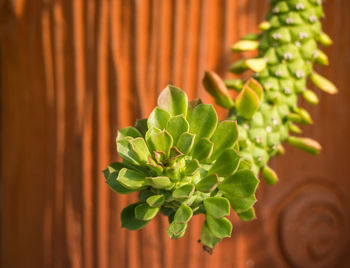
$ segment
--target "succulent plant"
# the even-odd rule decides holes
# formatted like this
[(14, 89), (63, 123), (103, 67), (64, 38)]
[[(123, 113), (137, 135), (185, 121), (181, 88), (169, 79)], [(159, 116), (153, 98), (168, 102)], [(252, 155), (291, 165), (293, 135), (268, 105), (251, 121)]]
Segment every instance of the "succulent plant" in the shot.
[[(215, 73), (207, 72), (204, 81), (206, 89), (215, 99), (217, 104), (231, 110), (229, 119), (237, 120), (239, 131), (239, 146), (242, 157), (252, 163), (256, 175), (261, 169), (264, 179), (270, 184), (274, 184), (278, 179), (276, 174), (267, 164), (269, 158), (284, 151), (282, 145), (286, 140), (292, 145), (312, 154), (318, 154), (321, 148), (317, 141), (307, 138), (293, 136), (289, 133), (301, 134), (301, 129), (294, 123), (311, 124), (312, 120), (308, 112), (297, 105), (299, 93), (308, 102), (314, 105), (318, 103), (318, 96), (306, 87), (307, 78), (310, 77), (312, 82), (322, 90), (333, 95), (338, 90), (331, 82), (314, 71), (313, 66), (314, 62), (324, 65), (328, 65), (328, 58), (317, 46), (318, 42), (325, 46), (329, 46), (332, 42), (326, 34), (322, 32), (320, 19), (323, 15), (322, 0), (271, 0), (271, 8), (267, 16), (267, 20), (260, 24), (261, 34), (248, 34), (231, 48), (236, 52), (258, 50), (258, 57), (239, 60), (231, 65), (230, 69), (232, 73), (239, 74), (247, 70), (253, 70), (253, 77), (245, 83), (238, 79), (228, 79), (223, 83)], [(238, 91), (238, 95), (234, 102), (229, 96), (226, 87)]]
[[(104, 172), (107, 183), (111, 189), (120, 194), (138, 193), (138, 201), (124, 208), (121, 214), (122, 227), (132, 230), (139, 230), (148, 224), (159, 212), (169, 217), (169, 225), (167, 232), (172, 239), (180, 238), (185, 234), (189, 220), (196, 214), (205, 214), (205, 220), (202, 227), (201, 241), (205, 250), (210, 252), (221, 239), (231, 235), (232, 227), (231, 222), (226, 218), (232, 208), (244, 222), (255, 218), (254, 205), (256, 201), (255, 194), (259, 181), (256, 176), (260, 171), (268, 184), (275, 184), (278, 180), (277, 174), (266, 164), (271, 157), (284, 152), (282, 143), (286, 141), (307, 152), (317, 154), (321, 148), (318, 142), (309, 138), (293, 136), (289, 132), (300, 134), (302, 130), (294, 123), (311, 124), (312, 120), (307, 111), (297, 105), (298, 93), (311, 104), (318, 104), (317, 94), (306, 88), (306, 80), (309, 76), (314, 84), (327, 93), (333, 94), (338, 91), (333, 84), (313, 70), (313, 63), (328, 64), (327, 56), (317, 48), (317, 42), (327, 46), (332, 43), (329, 37), (321, 31), (322, 3), (316, 0), (271, 0), (271, 8), (266, 21), (260, 24), (261, 34), (249, 34), (232, 47), (237, 52), (259, 49), (256, 58), (243, 59), (233, 63), (230, 69), (233, 73), (241, 73), (249, 69), (254, 72), (253, 77), (244, 82), (238, 79), (223, 80), (214, 72), (206, 72), (203, 81), (204, 87), (214, 98), (217, 104), (230, 110), (228, 118), (220, 123), (213, 107), (198, 100), (188, 102), (186, 93), (173, 86), (165, 87), (158, 99), (158, 105), (146, 119), (137, 120), (135, 126), (119, 130), (117, 137), (117, 151), (122, 159), (121, 163), (112, 163)], [(236, 98), (232, 100), (227, 88), (238, 91)]]
[(199, 100), (188, 102), (186, 94), (181, 90), (173, 86), (167, 86), (158, 97), (158, 105), (151, 113), (147, 119), (138, 120), (134, 127), (127, 127), (119, 130), (116, 141), (118, 153), (122, 159), (121, 163), (113, 163), (104, 172), (107, 183), (111, 189), (120, 194), (128, 194), (137, 191), (139, 201), (124, 208), (121, 214), (122, 227), (132, 230), (138, 230), (142, 228), (160, 212), (168, 217), (169, 225), (167, 232), (172, 239), (180, 238), (185, 234), (188, 223), (194, 214), (205, 214), (205, 222), (203, 223), (201, 239), (204, 249), (210, 252), (221, 239), (231, 235), (232, 227), (231, 222), (226, 218), (230, 213), (231, 206), (245, 222), (255, 217), (253, 206), (256, 201), (255, 192), (259, 182), (247, 161), (241, 161), (241, 157), (238, 151), (238, 129), (236, 121), (230, 119), (219, 122), (216, 112), (211, 104), (204, 104)]

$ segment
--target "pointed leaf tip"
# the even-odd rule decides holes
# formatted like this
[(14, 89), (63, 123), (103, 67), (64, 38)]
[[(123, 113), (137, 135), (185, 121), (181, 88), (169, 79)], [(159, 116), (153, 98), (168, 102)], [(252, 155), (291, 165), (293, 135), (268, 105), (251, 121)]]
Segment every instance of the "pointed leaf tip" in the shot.
[(264, 166), (262, 169), (262, 175), (267, 184), (272, 185), (276, 184), (278, 181), (278, 177), (276, 173), (273, 169), (268, 166)]
[(233, 107), (234, 104), (225, 85), (225, 84), (222, 80), (216, 73), (209, 71), (207, 71), (202, 81), (205, 88), (208, 93), (214, 98), (216, 103), (221, 106), (225, 108), (229, 108)]
[(243, 116), (243, 117), (247, 119), (251, 119), (258, 109), (260, 104), (260, 101), (258, 96), (255, 92), (255, 91), (248, 87), (244, 87), (243, 89), (237, 97), (236, 100), (236, 108), (239, 114)]
[(267, 21), (263, 21), (263, 22), (259, 24), (258, 28), (262, 31), (265, 31), (271, 28), (271, 24)]
[(335, 85), (330, 81), (324, 77), (320, 75), (315, 72), (313, 72), (310, 78), (313, 83), (323, 91), (330, 94), (334, 94), (338, 93), (338, 91)]
[(246, 211), (239, 213), (237, 213), (240, 219), (245, 222), (252, 221), (250, 220), (256, 219), (256, 217), (255, 212), (253, 207), (251, 208)]
[(302, 95), (305, 100), (309, 103), (313, 105), (315, 105), (319, 103), (319, 100), (317, 96), (313, 91), (309, 90), (304, 90), (306, 91), (303, 91)]
[(325, 46), (329, 46), (333, 44), (333, 41), (331, 39), (326, 33), (322, 32), (319, 37), (319, 39), (318, 37), (320, 43)]
[(181, 204), (181, 205), (177, 210), (174, 217), (174, 222), (177, 223), (184, 223), (182, 224), (188, 223), (191, 218), (192, 218), (193, 212), (191, 208), (185, 204)]
[(253, 78), (251, 78), (247, 80), (244, 86), (244, 87), (248, 87), (254, 91), (257, 95), (260, 101), (262, 99), (263, 95), (263, 88), (261, 84), (256, 80)]
[(319, 154), (320, 151), (322, 147), (321, 146), (317, 141), (309, 138), (305, 138), (299, 137), (291, 136), (288, 138), (288, 142), (292, 145), (302, 150), (311, 154), (315, 155)]
[(259, 72), (263, 71), (266, 67), (266, 60), (263, 58), (253, 58), (251, 59), (247, 59), (245, 62), (246, 66), (250, 69), (255, 72)]
[(168, 85), (161, 93), (158, 98), (158, 106), (163, 109), (167, 111), (172, 115), (177, 115), (182, 114), (186, 117), (188, 104), (188, 99), (186, 93), (180, 89), (174, 86), (170, 85)]
[(165, 110), (158, 107), (156, 107), (151, 113), (147, 121), (147, 125), (149, 129), (153, 127), (155, 127), (161, 129), (161, 130), (165, 128), (169, 120), (170, 116), (169, 112)]
[(235, 52), (240, 52), (256, 50), (258, 48), (259, 44), (259, 42), (254, 40), (242, 40), (240, 41), (239, 41), (232, 46), (232, 50)]
[(230, 206), (229, 202), (226, 198), (222, 197), (209, 197), (204, 200), (203, 203), (206, 210), (206, 213), (210, 215), (215, 218), (220, 218), (231, 215), (230, 214)]
[(232, 229), (232, 225), (230, 221), (226, 218), (225, 217), (219, 218), (215, 218), (211, 216), (208, 214), (206, 214), (206, 221), (208, 225), (209, 230), (212, 232), (215, 237), (220, 238), (230, 237), (231, 235)]

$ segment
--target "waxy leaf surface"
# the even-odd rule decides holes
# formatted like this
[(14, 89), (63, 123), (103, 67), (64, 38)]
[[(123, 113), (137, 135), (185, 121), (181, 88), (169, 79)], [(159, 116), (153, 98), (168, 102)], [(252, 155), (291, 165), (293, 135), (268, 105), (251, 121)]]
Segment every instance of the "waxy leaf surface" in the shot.
[(117, 179), (117, 181), (121, 183), (124, 187), (133, 190), (137, 190), (145, 186), (146, 186), (145, 176), (133, 170), (127, 169), (128, 168), (124, 168), (120, 170)]
[(258, 185), (259, 181), (251, 170), (245, 169), (241, 170), (239, 170), (234, 174), (232, 176), (228, 177), (222, 182), (218, 186), (221, 191), (231, 194), (237, 197), (245, 198), (250, 196), (254, 194)]
[(145, 221), (139, 220), (135, 218), (135, 209), (139, 204), (140, 206), (141, 202), (137, 202), (137, 203), (132, 204), (124, 208), (121, 213), (121, 219), (122, 227), (127, 229), (130, 230), (137, 230), (141, 229), (146, 225), (147, 225), (149, 221)]
[(204, 206), (206, 210), (206, 213), (210, 215), (215, 218), (221, 218), (225, 216), (229, 216), (230, 214), (230, 206), (229, 202), (226, 198), (222, 197), (209, 197), (203, 201)]
[(206, 221), (208, 225), (209, 230), (212, 232), (215, 237), (220, 238), (230, 237), (231, 235), (232, 229), (232, 225), (230, 221), (224, 217), (222, 218), (215, 218), (207, 214), (206, 215)]
[(198, 104), (200, 105), (196, 106), (192, 112), (191, 117), (189, 121), (190, 125), (190, 132), (194, 134), (196, 134), (196, 138), (197, 142), (200, 138), (210, 138), (214, 131), (216, 127), (217, 123), (218, 120), (217, 115), (212, 105), (204, 104)]
[(168, 85), (161, 93), (158, 98), (158, 106), (163, 109), (167, 111), (172, 115), (178, 115), (183, 114), (186, 118), (188, 102), (187, 95), (180, 89), (174, 86), (170, 85)]

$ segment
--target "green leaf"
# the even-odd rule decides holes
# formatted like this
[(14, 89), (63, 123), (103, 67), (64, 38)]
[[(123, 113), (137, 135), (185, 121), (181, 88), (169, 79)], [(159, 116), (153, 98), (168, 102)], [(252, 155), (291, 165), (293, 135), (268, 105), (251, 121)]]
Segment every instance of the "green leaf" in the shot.
[(233, 176), (228, 177), (222, 182), (219, 184), (218, 188), (222, 191), (233, 195), (237, 197), (241, 197), (243, 198), (248, 197), (254, 194), (258, 185), (259, 181), (251, 170), (245, 169), (237, 171), (235, 174), (231, 175)]
[(232, 64), (231, 65), (229, 69), (230, 71), (231, 72), (235, 74), (240, 74), (247, 70), (248, 70), (248, 66), (246, 64), (245, 60), (243, 59), (237, 61)]
[(121, 158), (125, 161), (134, 165), (139, 165), (138, 161), (138, 157), (132, 149), (129, 141), (133, 138), (130, 137), (126, 137), (117, 141), (117, 151)]
[(132, 204), (124, 208), (121, 213), (121, 218), (122, 228), (125, 228), (129, 230), (137, 230), (141, 229), (146, 225), (147, 225), (149, 221), (145, 221), (139, 220), (135, 218), (135, 208), (142, 202), (139, 202)]
[(289, 136), (287, 141), (292, 145), (302, 150), (311, 154), (316, 155), (320, 152), (321, 148), (321, 145), (316, 141), (312, 139), (308, 138), (297, 137), (293, 136)]
[(258, 48), (259, 43), (258, 41), (248, 40), (242, 40), (240, 41), (239, 41), (232, 46), (232, 50), (235, 52), (241, 52), (254, 50)]
[(323, 91), (330, 94), (336, 94), (338, 91), (334, 84), (330, 81), (324, 77), (314, 72), (313, 72), (310, 78), (311, 78), (312, 82)]
[(218, 176), (216, 174), (212, 174), (212, 175), (207, 176), (200, 180), (196, 185), (196, 189), (201, 192), (208, 193), (213, 191), (217, 186), (219, 182)]
[[(294, 124), (290, 123), (288, 126), (290, 131), (293, 133), (297, 134), (301, 134), (302, 132), (303, 131), (299, 128), (300, 127)], [(275, 143), (277, 143), (276, 141)]]
[(302, 120), (302, 122), (300, 123), (307, 124), (311, 124), (313, 123), (312, 119), (310, 115), (305, 109), (301, 108), (298, 109), (298, 114), (301, 116)]
[(167, 124), (166, 129), (170, 134), (173, 138), (173, 143), (176, 144), (181, 134), (182, 134), (188, 131), (189, 129), (189, 125), (187, 121), (184, 117), (183, 115), (178, 115), (170, 118)]
[(258, 28), (260, 29), (258, 30), (265, 31), (266, 31), (271, 28), (271, 24), (267, 21), (263, 21), (263, 22), (259, 24)]
[(148, 129), (147, 123), (148, 119), (144, 118), (146, 119), (140, 119), (136, 120), (135, 127), (142, 135), (142, 136), (146, 136), (145, 135)]
[(148, 184), (154, 188), (159, 189), (164, 189), (169, 187), (173, 184), (169, 178), (165, 176), (159, 176), (157, 177), (147, 177), (146, 180)]
[(124, 139), (126, 137), (131, 137), (133, 138), (142, 137), (142, 135), (136, 128), (132, 127), (128, 126), (130, 127), (126, 127), (118, 131), (117, 138), (116, 140), (118, 141)]
[(149, 157), (150, 159), (151, 155), (144, 139), (140, 137), (130, 140), (129, 142), (131, 146), (131, 148), (135, 154), (139, 163), (145, 164), (149, 162)]
[(326, 33), (322, 32), (319, 36), (318, 38), (320, 43), (325, 46), (329, 46), (332, 45), (333, 41), (331, 39)]
[(259, 98), (257, 94), (251, 89), (248, 87), (244, 87), (243, 89), (237, 97), (236, 100), (236, 108), (239, 114), (243, 116), (243, 117), (247, 119), (251, 119), (258, 109), (260, 104)]
[(153, 208), (160, 208), (163, 204), (165, 200), (165, 199), (164, 195), (155, 195), (148, 197), (146, 201), (149, 206)]
[(207, 138), (200, 138), (193, 151), (192, 156), (194, 158), (198, 160), (199, 161), (206, 161), (211, 155), (214, 147), (214, 143)]
[(128, 169), (126, 168), (122, 168), (119, 173), (117, 179), (117, 181), (121, 183), (124, 187), (133, 190), (137, 190), (145, 186), (146, 186), (145, 176), (133, 170)]
[(188, 154), (192, 149), (194, 143), (195, 137), (197, 135), (190, 133), (186, 132), (181, 134), (176, 144), (176, 146), (178, 149), (178, 150), (184, 154)]
[(111, 189), (116, 192), (120, 194), (128, 194), (135, 191), (136, 190), (131, 190), (124, 187), (117, 181), (117, 179), (119, 172), (122, 168), (125, 168), (125, 165), (121, 163), (115, 162), (108, 166), (104, 173), (106, 180), (106, 182), (110, 188)]
[(230, 237), (231, 235), (232, 230), (232, 226), (231, 222), (227, 219), (223, 217), (224, 218), (215, 218), (207, 214), (206, 215), (206, 221), (209, 229), (213, 234), (215, 237), (220, 238)]
[(146, 134), (146, 141), (149, 148), (153, 151), (163, 152), (166, 158), (167, 156), (168, 158), (173, 142), (171, 135), (165, 130), (158, 132), (157, 128), (151, 128)]
[(187, 224), (172, 222), (167, 229), (167, 232), (171, 239), (177, 239), (183, 236), (184, 235), (187, 228)]
[(194, 185), (190, 184), (186, 184), (174, 190), (172, 194), (173, 198), (177, 200), (186, 199), (190, 198), (194, 192), (195, 188)]
[(192, 176), (197, 172), (200, 167), (200, 165), (197, 159), (193, 159), (191, 160), (186, 162), (185, 171), (184, 169), (184, 174), (187, 176)]
[(202, 82), (207, 92), (211, 95), (212, 95), (215, 100), (216, 103), (221, 106), (225, 108), (232, 108), (234, 104), (233, 100), (230, 96), (225, 84), (222, 80), (216, 73), (212, 72), (205, 72), (205, 75)]
[(151, 207), (146, 203), (142, 203), (135, 207), (135, 218), (139, 220), (148, 221), (153, 219), (157, 214), (159, 210), (159, 208), (157, 207)]
[(233, 149), (226, 149), (219, 157), (214, 163), (210, 169), (209, 168), (208, 174), (212, 174), (216, 173), (219, 177), (224, 177), (232, 175), (237, 169), (239, 165), (241, 158), (237, 151)]
[(229, 89), (233, 89), (237, 91), (241, 91), (243, 87), (243, 81), (239, 79), (227, 79), (224, 81), (227, 88)]
[(257, 201), (255, 197), (255, 195), (245, 198), (238, 197), (231, 194), (227, 194), (226, 192), (225, 196), (230, 202), (232, 208), (238, 213), (240, 213), (246, 211), (252, 207), (256, 202)]
[(272, 185), (273, 185), (278, 182), (278, 177), (275, 171), (269, 167), (268, 166), (264, 166), (262, 169), (262, 175), (267, 184)]
[(222, 197), (210, 197), (206, 199), (203, 202), (206, 212), (206, 213), (215, 218), (221, 218), (225, 216), (229, 216), (230, 214), (230, 204), (228, 200), (226, 198)]
[(259, 82), (252, 78), (251, 77), (248, 81), (247, 79), (246, 85), (245, 83), (244, 87), (248, 87), (253, 90), (256, 94), (258, 96), (259, 100), (261, 100), (263, 96), (263, 89)]
[(188, 109), (186, 118), (188, 122), (191, 117), (193, 111), (198, 105), (203, 103), (201, 99), (199, 98), (193, 100), (188, 103)]
[(190, 125), (190, 132), (194, 134), (196, 134), (196, 141), (197, 141), (201, 138), (210, 138), (214, 131), (216, 127), (217, 123), (218, 120), (217, 115), (212, 105), (208, 104), (198, 104), (200, 105), (196, 106), (192, 112), (190, 120), (189, 119)]
[(151, 113), (148, 119), (147, 124), (149, 129), (153, 127), (155, 127), (162, 130), (163, 129), (165, 128), (167, 124), (170, 117), (170, 114), (166, 111), (157, 107), (151, 112)]
[(204, 249), (211, 253), (216, 244), (220, 242), (221, 239), (216, 237), (210, 230), (208, 226), (207, 222), (204, 222), (202, 228), (201, 237), (201, 241), (204, 246)]
[(251, 58), (253, 59), (249, 59), (245, 60), (245, 65), (250, 69), (255, 72), (259, 72), (263, 71), (266, 67), (266, 62), (264, 58)]
[(304, 90), (306, 91), (303, 91), (302, 95), (305, 100), (309, 103), (313, 105), (314, 105), (318, 104), (319, 100), (317, 96), (313, 91), (309, 90)]
[(320, 65), (327, 66), (329, 64), (329, 60), (327, 55), (321, 50), (318, 49), (316, 52), (316, 59), (315, 57), (316, 62), (320, 64)]
[(181, 205), (177, 210), (174, 217), (174, 222), (177, 223), (181, 223), (185, 224), (185, 223), (189, 222), (189, 221), (193, 215), (192, 209), (188, 206), (184, 204), (181, 204)]
[(167, 111), (172, 115), (178, 115), (183, 114), (186, 118), (188, 102), (186, 93), (184, 92), (180, 89), (174, 86), (170, 85), (168, 85), (161, 93), (158, 98), (158, 106), (163, 109)]
[(159, 128), (153, 127), (149, 129), (148, 130), (145, 135), (145, 139), (148, 146), (149, 146), (151, 150), (150, 144), (148, 144), (150, 142), (151, 144), (151, 137), (155, 137), (153, 136), (157, 135), (161, 133), (161, 130)]
[(238, 131), (237, 122), (232, 120), (225, 120), (221, 122), (220, 122), (217, 127), (213, 135), (210, 140), (214, 143), (213, 151), (210, 157), (210, 161), (217, 159), (217, 158), (224, 150), (233, 146), (233, 145), (236, 141), (238, 137)]
[(256, 41), (260, 39), (260, 34), (252, 33), (248, 34), (247, 34), (241, 38), (243, 39), (241, 40), (247, 40)]
[(246, 211), (239, 213), (237, 213), (239, 217), (242, 221), (247, 222), (252, 220), (256, 218), (256, 217), (255, 213), (254, 208), (251, 208)]

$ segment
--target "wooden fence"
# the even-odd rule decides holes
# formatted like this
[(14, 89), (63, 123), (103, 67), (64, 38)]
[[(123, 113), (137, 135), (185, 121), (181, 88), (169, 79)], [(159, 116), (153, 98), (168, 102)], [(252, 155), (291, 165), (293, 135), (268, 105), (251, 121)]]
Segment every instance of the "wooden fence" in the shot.
[[(319, 140), (324, 148), (321, 156), (313, 157), (287, 146), (287, 155), (272, 160), (272, 165), (282, 178), (276, 187), (267, 187), (262, 182), (258, 193), (257, 220), (242, 224), (234, 214), (231, 218), (234, 224), (232, 238), (223, 240), (211, 256), (202, 251), (198, 240), (203, 219), (199, 216), (192, 220), (187, 234), (180, 240), (172, 241), (166, 235), (167, 219), (159, 217), (140, 232), (132, 232), (121, 229), (119, 215), (123, 207), (135, 200), (136, 196), (118, 196), (107, 188), (101, 171), (117, 157), (114, 143), (117, 129), (132, 124), (135, 119), (147, 116), (155, 104), (158, 94), (169, 82), (186, 90), (190, 98), (200, 97), (206, 102), (213, 102), (201, 85), (201, 79), (205, 70), (213, 70), (224, 76), (231, 62), (240, 56), (231, 54), (230, 45), (246, 33), (257, 31), (257, 24), (263, 20), (268, 8), (268, 1), (258, 0), (31, 0), (0, 0), (1, 180), (1, 268), (33, 267), (148, 267), (226, 267), (349, 267), (350, 178), (348, 170), (350, 161), (350, 0), (330, 0), (325, 3), (326, 17), (324, 21), (324, 29), (336, 43), (325, 51), (330, 57), (331, 67), (318, 69), (338, 85), (340, 92), (337, 96), (327, 96), (319, 92), (320, 103), (316, 108), (305, 104), (316, 122), (305, 128), (305, 133)], [(225, 112), (219, 108), (222, 117)]]

